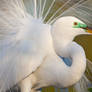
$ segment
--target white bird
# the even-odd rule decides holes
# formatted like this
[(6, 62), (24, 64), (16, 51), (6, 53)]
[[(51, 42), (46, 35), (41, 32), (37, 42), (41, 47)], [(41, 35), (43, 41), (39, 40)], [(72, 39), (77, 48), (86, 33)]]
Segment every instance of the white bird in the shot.
[[(50, 54), (46, 57), (44, 61), (36, 71), (31, 75), (30, 74), (29, 80), (32, 80), (32, 84), (34, 89), (37, 89), (48, 86), (55, 86), (61, 88), (67, 87), (72, 85), (79, 81), (83, 74), (85, 70), (86, 66), (86, 58), (85, 53), (82, 47), (73, 41), (74, 37), (78, 35), (85, 34), (90, 34), (86, 32), (85, 31), (85, 30), (81, 28), (73, 28), (74, 24), (75, 21), (80, 23), (84, 24), (83, 22), (78, 19), (74, 17), (69, 16), (67, 17), (63, 17), (56, 21), (54, 25), (52, 27), (52, 40), (54, 44), (54, 49), (52, 44), (52, 49), (50, 49)], [(71, 59), (72, 61), (72, 65), (70, 67), (66, 65), (62, 59), (59, 56), (67, 57)], [(54, 51), (55, 48), (56, 54)], [(25, 84), (24, 82), (23, 85)], [(68, 27), (65, 27), (66, 26)], [(63, 30), (65, 31), (62, 31)], [(25, 80), (26, 82), (26, 79)], [(28, 83), (28, 80), (27, 81)], [(23, 90), (23, 87), (22, 88)]]
[[(13, 86), (17, 84), (21, 87), (21, 91), (24, 92), (34, 91), (39, 88), (42, 87), (50, 86), (51, 85), (59, 87), (67, 87), (72, 85), (76, 83), (82, 76), (85, 70), (86, 64), (86, 59), (85, 54), (83, 48), (76, 43), (72, 41), (75, 36), (82, 34), (88, 34), (81, 28), (73, 28), (74, 24), (74, 22), (79, 22), (83, 24), (84, 26), (84, 23), (78, 19), (74, 17), (63, 17), (56, 21), (53, 25), (53, 26), (46, 24), (45, 25), (41, 19), (37, 19), (37, 15), (36, 8), (35, 6), (34, 12), (35, 18), (27, 12), (23, 2), (22, 0), (1, 0), (0, 3), (0, 52), (1, 50), (0, 57), (0, 92), (5, 91)], [(72, 63), (71, 67), (68, 67), (58, 55), (65, 57), (68, 57), (72, 59)], [(69, 34), (66, 34), (68, 30)], [(72, 80), (69, 79), (72, 78)], [(35, 5), (36, 7), (36, 2)], [(60, 30), (65, 30), (63, 31)], [(79, 69), (78, 71), (76, 70)]]

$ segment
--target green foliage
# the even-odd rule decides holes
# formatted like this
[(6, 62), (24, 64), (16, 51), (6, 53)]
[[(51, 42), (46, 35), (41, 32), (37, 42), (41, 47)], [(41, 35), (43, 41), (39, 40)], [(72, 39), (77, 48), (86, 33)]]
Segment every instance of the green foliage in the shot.
[(75, 87), (71, 87), (67, 89), (69, 89), (69, 92), (76, 92), (74, 88)]
[(91, 92), (92, 92), (92, 88), (88, 88), (88, 91)]
[(44, 88), (43, 87), (42, 92), (55, 92), (55, 91), (54, 87), (49, 87), (48, 88)]

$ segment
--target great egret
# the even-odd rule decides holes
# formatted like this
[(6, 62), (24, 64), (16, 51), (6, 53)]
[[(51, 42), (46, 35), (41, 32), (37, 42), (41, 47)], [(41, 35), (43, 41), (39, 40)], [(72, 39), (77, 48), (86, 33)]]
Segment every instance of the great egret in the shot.
[[(54, 45), (54, 48), (52, 46), (53, 49), (51, 49), (50, 50), (51, 53), (47, 55), (47, 56), (44, 61), (36, 71), (31, 75), (30, 74), (29, 80), (26, 80), (25, 78), (25, 82), (23, 81), (23, 86), (24, 85), (24, 83), (26, 88), (26, 82), (28, 83), (30, 79), (31, 81), (33, 85), (32, 85), (34, 89), (38, 89), (42, 87), (50, 86), (50, 85), (62, 88), (63, 87), (67, 87), (72, 85), (79, 81), (83, 74), (85, 70), (86, 66), (86, 60), (85, 53), (82, 47), (73, 41), (74, 37), (81, 34), (88, 34), (84, 29), (80, 28), (73, 28), (74, 24), (75, 21), (85, 25), (83, 22), (78, 19), (74, 17), (69, 16), (67, 17), (63, 17), (56, 21), (54, 25), (52, 27), (52, 37)], [(56, 55), (58, 54), (60, 56), (67, 57), (71, 58), (72, 62), (72, 65), (70, 67), (65, 64), (62, 59), (61, 59)], [(55, 51), (58, 53), (56, 54), (53, 50), (55, 47)], [(68, 27), (63, 27), (66, 25)], [(22, 88), (23, 90), (23, 87), (22, 85)], [(68, 31), (68, 35), (67, 33)], [(65, 31), (62, 31), (63, 30)], [(60, 39), (62, 40), (59, 40)]]
[[(65, 52), (65, 48), (62, 52), (57, 50), (60, 49), (54, 44), (54, 46), (53, 47), (53, 43), (56, 43), (57, 39), (55, 38), (58, 36), (58, 32), (62, 33), (61, 32), (60, 30), (56, 31), (55, 24), (58, 28), (57, 21), (53, 26), (46, 24), (44, 24), (42, 20), (37, 18), (36, 5), (36, 1), (35, 3), (34, 14), (35, 18), (27, 12), (23, 2), (22, 0), (1, 0), (0, 3), (0, 51), (1, 51), (0, 56), (0, 82), (0, 92), (5, 91), (14, 85), (19, 84), (21, 88), (21, 91), (24, 92), (34, 91), (39, 88), (42, 87), (51, 85), (61, 87), (66, 87), (75, 84), (81, 77), (85, 70), (86, 64), (86, 60), (84, 50), (80, 46), (73, 42), (74, 43), (69, 44), (69, 46), (67, 50), (66, 48), (67, 53)], [(87, 32), (82, 31), (84, 30), (83, 29), (79, 30), (79, 28), (73, 28), (73, 24), (72, 22), (80, 22), (81, 24), (81, 21), (73, 17), (68, 17), (70, 18), (71, 18), (71, 22), (69, 27), (70, 30), (74, 29), (73, 33), (72, 33), (73, 37), (77, 35), (78, 35), (77, 31), (83, 34)], [(78, 62), (73, 62), (72, 66), (70, 67), (66, 66), (62, 59), (57, 55), (60, 55), (64, 56), (66, 54), (67, 57), (71, 56), (72, 59), (73, 57), (73, 61), (78, 60)], [(58, 41), (57, 46), (61, 46), (62, 41)], [(79, 63), (79, 58), (74, 58), (74, 56), (73, 55), (75, 55), (75, 57), (81, 56), (80, 62)], [(79, 67), (80, 71), (75, 71), (78, 67), (79, 64), (82, 67)], [(51, 35), (51, 29), (54, 30)], [(68, 18), (67, 17), (65, 18), (61, 18), (66, 20)], [(75, 52), (72, 55), (71, 51)], [(72, 78), (72, 81), (67, 78)], [(72, 39), (70, 39), (70, 42), (72, 42)], [(56, 33), (56, 36), (53, 34)], [(74, 32), (76, 35), (73, 35)], [(48, 21), (52, 20), (52, 18)], [(78, 49), (77, 51), (75, 50)]]

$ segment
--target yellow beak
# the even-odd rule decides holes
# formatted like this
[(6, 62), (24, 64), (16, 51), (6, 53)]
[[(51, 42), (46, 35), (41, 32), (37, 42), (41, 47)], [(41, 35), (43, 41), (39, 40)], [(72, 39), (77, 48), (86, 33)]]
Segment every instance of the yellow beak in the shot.
[(88, 29), (87, 31), (88, 33), (92, 33), (92, 30)]
[(92, 28), (87, 27), (87, 29), (86, 27), (87, 32), (92, 34)]

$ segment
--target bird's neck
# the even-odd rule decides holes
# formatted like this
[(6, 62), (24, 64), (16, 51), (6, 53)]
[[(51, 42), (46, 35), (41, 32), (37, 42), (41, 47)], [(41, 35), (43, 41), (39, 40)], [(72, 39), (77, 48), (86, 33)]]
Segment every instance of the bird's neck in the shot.
[[(70, 58), (72, 59), (72, 63), (71, 67), (69, 67), (67, 66), (64, 71), (65, 72), (67, 73), (63, 73), (63, 76), (65, 81), (64, 82), (65, 85), (63, 86), (69, 86), (76, 83), (78, 80), (79, 82), (79, 80), (82, 76), (85, 70), (86, 66), (86, 60), (85, 53), (82, 47), (74, 42), (72, 42), (67, 48), (67, 53), (68, 53)], [(58, 76), (62, 76), (62, 72), (61, 74), (60, 72), (61, 75)], [(61, 81), (62, 83), (62, 80)]]
[[(56, 32), (56, 35), (55, 32), (52, 32), (52, 34), (53, 42), (56, 54), (63, 57), (67, 57), (71, 58), (72, 62), (72, 63), (71, 67), (69, 67), (65, 64), (64, 63), (62, 67), (62, 63), (61, 66), (57, 67), (58, 68), (57, 71), (60, 71), (58, 75), (59, 75), (59, 79), (61, 79), (60, 83), (65, 82), (62, 84), (66, 84), (62, 86), (65, 86), (63, 87), (69, 86), (75, 83), (80, 79), (83, 74), (85, 70), (86, 64), (86, 59), (85, 54), (83, 48), (79, 45), (77, 43), (73, 42), (73, 40), (76, 35), (68, 35), (68, 36), (61, 33)], [(62, 70), (63, 68), (63, 72)], [(62, 79), (63, 77), (63, 81)]]
[[(41, 65), (40, 67), (34, 74), (36, 78), (36, 83), (39, 83), (39, 87), (38, 85), (37, 88), (49, 86), (51, 85), (56, 86), (61, 88), (62, 87), (67, 87), (72, 85), (76, 83), (82, 76), (85, 70), (86, 64), (85, 54), (83, 49), (78, 45), (76, 43), (72, 43), (68, 48), (68, 53), (72, 59), (72, 63), (71, 67), (67, 66), (64, 62), (54, 51), (46, 57), (44, 61)], [(49, 75), (49, 79), (48, 77)]]
[(53, 35), (52, 34), (53, 41), (55, 52), (59, 55), (63, 57), (68, 57), (67, 50), (67, 48), (71, 42), (72, 42), (74, 38), (72, 36), (70, 37), (64, 36), (66, 37), (61, 36), (60, 38), (60, 36), (56, 36), (56, 37)]

